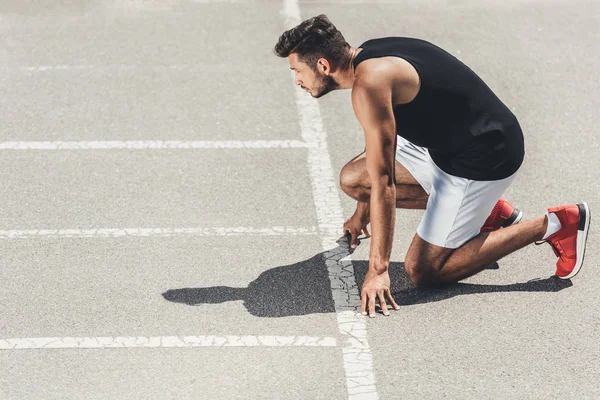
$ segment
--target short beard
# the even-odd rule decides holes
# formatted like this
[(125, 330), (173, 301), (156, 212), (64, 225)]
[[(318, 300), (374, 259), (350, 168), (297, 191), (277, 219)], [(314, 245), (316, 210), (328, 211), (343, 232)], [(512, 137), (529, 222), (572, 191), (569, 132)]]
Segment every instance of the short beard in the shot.
[(317, 92), (315, 96), (311, 94), (314, 98), (319, 98), (330, 92), (339, 88), (339, 84), (329, 75), (324, 75), (318, 78), (317, 84), (315, 88)]

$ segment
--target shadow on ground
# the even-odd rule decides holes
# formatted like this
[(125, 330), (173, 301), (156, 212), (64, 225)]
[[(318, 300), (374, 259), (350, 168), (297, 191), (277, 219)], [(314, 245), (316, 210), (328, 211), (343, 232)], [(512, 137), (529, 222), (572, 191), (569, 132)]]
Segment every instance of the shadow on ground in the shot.
[[(391, 284), (391, 292), (398, 305), (409, 305), (426, 303), (444, 300), (461, 295), (501, 292), (557, 292), (573, 285), (570, 280), (565, 280), (552, 276), (542, 279), (536, 279), (525, 282), (503, 285), (492, 285), (461, 283), (461, 282), (449, 285), (442, 288), (417, 288), (411, 283), (409, 278), (404, 269), (404, 263), (392, 263), (389, 268)], [(368, 269), (368, 261), (354, 261), (354, 267), (357, 284), (361, 287), (365, 275)], [(498, 265), (494, 264), (487, 269), (499, 269)]]
[[(196, 306), (204, 304), (215, 304), (231, 301), (242, 300), (249, 313), (259, 317), (282, 317), (322, 313), (331, 313), (335, 311), (326, 267), (324, 261), (324, 253), (320, 253), (311, 258), (291, 265), (273, 268), (262, 273), (245, 288), (238, 288), (223, 286), (173, 289), (163, 293), (163, 297), (169, 301)], [(554, 276), (547, 278), (506, 285), (486, 285), (458, 283), (437, 289), (417, 289), (410, 281), (404, 269), (404, 263), (391, 263), (389, 269), (392, 293), (398, 305), (408, 305), (426, 303), (444, 300), (460, 295), (500, 292), (556, 292), (572, 286), (571, 281), (559, 279)], [(368, 261), (354, 261), (354, 268), (357, 286), (360, 288), (368, 268)], [(497, 269), (498, 265), (493, 265), (489, 269)]]

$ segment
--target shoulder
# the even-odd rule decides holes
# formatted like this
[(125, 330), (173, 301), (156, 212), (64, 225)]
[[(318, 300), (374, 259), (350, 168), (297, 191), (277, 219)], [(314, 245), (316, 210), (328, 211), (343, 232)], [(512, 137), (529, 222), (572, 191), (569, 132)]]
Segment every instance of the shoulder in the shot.
[(373, 106), (378, 107), (391, 102), (391, 91), (392, 93), (391, 77), (383, 73), (378, 73), (376, 69), (371, 72), (360, 76), (356, 75), (352, 90), (351, 96), (353, 107), (356, 109)]
[(384, 95), (392, 101), (402, 103), (406, 101), (391, 100), (403, 98), (405, 93), (411, 93), (417, 91), (420, 85), (420, 78), (418, 73), (411, 63), (401, 57), (393, 56), (385, 56), (385, 57), (366, 59), (357, 66), (355, 73), (355, 79), (352, 90), (352, 98), (353, 102), (358, 100), (366, 95), (370, 97), (375, 94)]
[(355, 73), (355, 78), (352, 90), (352, 95), (353, 99), (376, 91), (384, 91), (391, 88), (391, 85), (394, 74), (394, 69), (390, 62), (382, 58), (372, 58), (361, 62), (357, 67)]
[(393, 119), (392, 103), (394, 91), (394, 69), (380, 59), (368, 59), (361, 63), (357, 69), (351, 95), (352, 104), (355, 114), (359, 121), (364, 126), (378, 124), (385, 120)]
[(398, 56), (384, 56), (377, 58), (372, 58), (362, 61), (357, 67), (355, 73), (355, 83), (363, 84), (364, 83), (382, 82), (388, 80), (402, 81), (403, 80), (409, 80), (419, 75), (410, 62)]

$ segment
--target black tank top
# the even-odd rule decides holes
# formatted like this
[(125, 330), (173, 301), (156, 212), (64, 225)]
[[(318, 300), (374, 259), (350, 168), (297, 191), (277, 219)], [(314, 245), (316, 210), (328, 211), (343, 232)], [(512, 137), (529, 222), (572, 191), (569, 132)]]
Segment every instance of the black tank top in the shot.
[(524, 147), (522, 131), (515, 116), (477, 75), (463, 63), (442, 49), (423, 40), (397, 37), (369, 40), (361, 45), (362, 50), (354, 59), (354, 69), (364, 60), (388, 56), (400, 57), (411, 63), (420, 77), (421, 87), (415, 99), (408, 104), (394, 105), (397, 134), (414, 143), (428, 149), (432, 159), (438, 167), (449, 174), (475, 180), (497, 180), (505, 178), (516, 172), (522, 163), (524, 155)]

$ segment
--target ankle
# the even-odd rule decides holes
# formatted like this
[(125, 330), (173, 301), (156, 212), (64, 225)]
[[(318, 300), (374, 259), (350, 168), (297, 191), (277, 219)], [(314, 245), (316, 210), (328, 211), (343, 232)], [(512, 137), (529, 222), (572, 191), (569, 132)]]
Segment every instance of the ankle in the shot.
[(541, 217), (541, 223), (539, 233), (536, 239), (536, 241), (542, 241), (543, 239), (546, 234), (548, 227), (548, 215), (546, 214)]
[(549, 213), (547, 212), (544, 217), (545, 217), (545, 225), (546, 227), (544, 235), (541, 240), (545, 240), (557, 232), (562, 228), (561, 223), (559, 219), (555, 213)]

